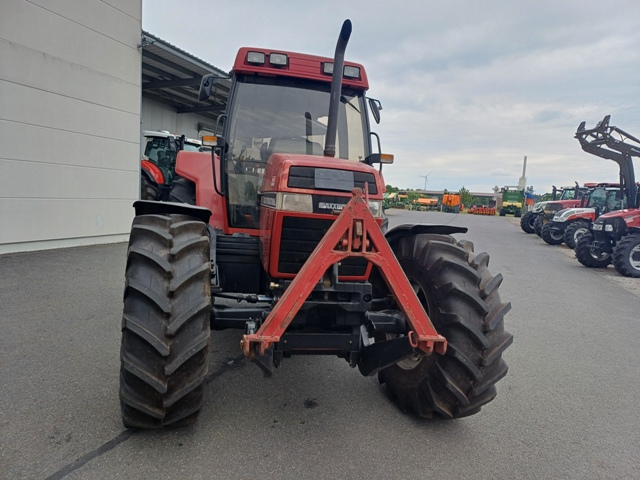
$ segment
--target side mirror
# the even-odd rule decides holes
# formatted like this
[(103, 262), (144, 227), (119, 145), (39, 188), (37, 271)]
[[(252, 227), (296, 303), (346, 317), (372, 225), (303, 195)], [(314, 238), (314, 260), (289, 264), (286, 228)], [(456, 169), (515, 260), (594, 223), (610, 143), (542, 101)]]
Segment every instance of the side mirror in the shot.
[(370, 109), (376, 123), (379, 124), (380, 122), (381, 117), (380, 112), (382, 110), (382, 106), (379, 100), (370, 98), (368, 100)]
[(373, 153), (368, 156), (365, 163), (372, 165), (375, 163), (386, 164), (394, 164), (394, 154), (389, 154)]
[(208, 74), (203, 76), (201, 82), (200, 86), (198, 99), (201, 101), (207, 99), (211, 94), (212, 87), (219, 82), (219, 77), (214, 74)]

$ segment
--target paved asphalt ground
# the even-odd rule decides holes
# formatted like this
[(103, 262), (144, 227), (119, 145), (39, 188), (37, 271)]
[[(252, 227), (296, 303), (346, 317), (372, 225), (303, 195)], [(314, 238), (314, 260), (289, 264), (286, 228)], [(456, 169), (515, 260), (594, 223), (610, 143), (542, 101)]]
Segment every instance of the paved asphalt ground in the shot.
[(0, 479), (233, 479), (237, 478), (324, 479), (557, 479), (640, 478), (640, 280), (621, 282), (610, 267), (606, 273), (581, 267), (565, 247), (549, 247), (536, 236), (523, 233), (513, 218), (396, 211), (388, 212), (392, 225), (406, 222), (449, 223), (470, 227), (466, 237), (491, 255), (490, 269), (505, 276), (500, 295), (514, 304), (505, 326), (516, 338), (504, 356), (511, 369), (498, 386), (498, 397), (477, 415), (454, 421), (420, 421), (397, 410), (374, 378), (364, 378), (339, 358), (296, 357), (285, 362), (269, 381), (240, 355), (238, 331), (215, 332), (205, 403), (199, 422), (194, 428), (130, 433), (121, 426), (118, 401), (119, 342), (126, 244), (119, 244), (0, 256)]

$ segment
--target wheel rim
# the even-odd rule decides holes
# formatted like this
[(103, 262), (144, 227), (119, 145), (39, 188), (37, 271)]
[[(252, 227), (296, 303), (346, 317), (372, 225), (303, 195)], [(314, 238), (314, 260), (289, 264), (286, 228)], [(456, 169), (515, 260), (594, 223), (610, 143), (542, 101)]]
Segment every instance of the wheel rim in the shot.
[[(414, 353), (414, 354), (398, 362), (397, 365), (400, 368), (404, 370), (412, 370), (418, 366), (422, 362), (424, 355), (418, 353)], [(410, 279), (410, 283), (420, 302), (424, 306), (428, 316), (428, 310), (426, 297), (424, 292), (419, 284), (413, 280)]]
[(529, 228), (534, 229), (535, 227), (535, 216), (532, 215), (528, 220), (528, 222)]
[(629, 251), (629, 262), (632, 268), (633, 268), (640, 271), (640, 244), (639, 244)]
[(551, 230), (550, 235), (553, 240), (558, 241), (563, 239), (563, 234), (560, 232), (556, 232), (558, 231)]
[(581, 236), (587, 232), (588, 230), (587, 228), (581, 227), (583, 228), (576, 229), (573, 235), (573, 239), (575, 243), (577, 243)]
[(590, 248), (590, 254), (593, 259), (599, 261), (603, 261), (610, 257), (610, 253), (606, 252), (599, 252), (595, 250), (592, 248)]

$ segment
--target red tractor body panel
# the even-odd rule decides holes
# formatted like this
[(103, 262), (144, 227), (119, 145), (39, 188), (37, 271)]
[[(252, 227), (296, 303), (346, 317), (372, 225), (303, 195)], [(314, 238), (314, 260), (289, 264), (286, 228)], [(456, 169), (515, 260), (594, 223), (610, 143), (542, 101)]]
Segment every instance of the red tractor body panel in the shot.
[(603, 221), (609, 220), (615, 218), (622, 218), (629, 229), (635, 228), (640, 230), (640, 209), (624, 209), (620, 210), (609, 212), (598, 217), (604, 220)]
[(216, 229), (222, 230), (226, 233), (233, 233), (229, 231), (226, 212), (226, 203), (224, 197), (218, 194), (221, 190), (220, 180), (221, 176), (219, 158), (215, 156), (217, 186), (214, 189), (213, 180), (213, 175), (212, 154), (204, 152), (195, 152), (179, 151), (176, 161), (176, 173), (181, 176), (195, 183), (196, 187), (196, 204), (208, 208), (212, 213), (209, 224)]
[(567, 217), (566, 221), (568, 222), (583, 219), (590, 221), (594, 221), (596, 217), (594, 208), (582, 208), (576, 207), (572, 213)]

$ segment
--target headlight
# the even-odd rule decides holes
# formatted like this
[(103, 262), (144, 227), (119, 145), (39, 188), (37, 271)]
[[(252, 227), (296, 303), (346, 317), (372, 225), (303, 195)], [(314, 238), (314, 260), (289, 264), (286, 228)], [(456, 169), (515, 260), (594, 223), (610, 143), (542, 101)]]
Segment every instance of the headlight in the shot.
[(604, 226), (604, 230), (608, 232), (613, 232), (614, 229), (612, 224), (607, 224)]
[(568, 221), (567, 220), (567, 218), (563, 215), (556, 214), (553, 218), (552, 222), (560, 222), (560, 223)]
[(369, 204), (369, 208), (371, 212), (374, 217), (378, 218), (382, 216), (382, 201), (371, 201), (370, 199)]
[(309, 213), (313, 213), (313, 204), (311, 195), (304, 194), (282, 193), (277, 193), (276, 208), (280, 210), (300, 212)]
[(593, 230), (598, 231), (602, 231), (603, 229), (603, 225), (601, 224), (593, 224)]

